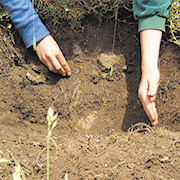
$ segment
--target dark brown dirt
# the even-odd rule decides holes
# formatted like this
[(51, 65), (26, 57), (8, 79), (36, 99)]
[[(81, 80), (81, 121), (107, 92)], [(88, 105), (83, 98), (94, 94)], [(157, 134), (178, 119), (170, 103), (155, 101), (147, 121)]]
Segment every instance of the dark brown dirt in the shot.
[[(60, 46), (72, 70), (72, 76), (64, 78), (57, 74), (51, 73), (39, 61), (32, 49), (26, 50), (18, 34), (15, 35), (16, 44), (12, 45), (5, 30), (0, 29), (0, 81), (1, 85), (0, 94), (0, 129), (1, 133), (0, 140), (0, 149), (4, 154), (0, 156), (10, 159), (10, 162), (1, 165), (0, 174), (0, 179), (12, 179), (15, 165), (20, 164), (26, 179), (46, 179), (46, 159), (47, 111), (50, 106), (58, 113), (58, 123), (53, 132), (54, 143), (50, 142), (50, 180), (64, 179), (65, 174), (68, 173), (69, 180), (110, 179), (133, 179), (168, 179), (175, 180), (180, 179), (180, 114), (179, 110), (180, 104), (180, 78), (179, 73), (180, 69), (180, 49), (175, 45), (170, 43), (166, 40), (162, 40), (159, 63), (161, 74), (161, 80), (156, 102), (159, 115), (159, 125), (154, 128), (148, 127), (150, 123), (137, 96), (137, 90), (141, 75), (140, 68), (140, 55), (139, 36), (137, 32), (137, 25), (134, 21), (130, 23), (118, 23), (115, 46), (116, 60), (112, 71), (102, 65), (102, 59), (111, 57), (114, 24), (108, 20), (100, 23), (93, 18), (86, 20), (83, 33), (73, 30), (66, 25), (59, 27), (48, 27)], [(132, 128), (128, 131), (130, 127), (139, 122), (147, 123), (138, 127), (142, 129)], [(27, 77), (28, 72), (31, 76)]]

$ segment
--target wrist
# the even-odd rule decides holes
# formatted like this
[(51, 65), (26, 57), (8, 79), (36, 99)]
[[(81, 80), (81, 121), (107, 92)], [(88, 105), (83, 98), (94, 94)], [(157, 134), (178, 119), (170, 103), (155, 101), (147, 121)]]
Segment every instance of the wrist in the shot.
[(142, 64), (141, 71), (142, 69), (142, 74), (144, 74), (151, 73), (157, 71), (155, 72), (159, 71), (158, 65), (152, 64), (144, 64), (143, 66)]
[[(158, 57), (146, 56), (146, 58), (144, 57), (142, 57), (142, 61), (141, 66), (142, 72), (147, 71), (159, 70), (158, 69)], [(148, 58), (149, 57), (151, 58)]]
[(141, 67), (142, 71), (156, 70), (158, 70), (158, 65), (156, 64), (151, 63), (147, 64), (142, 64)]

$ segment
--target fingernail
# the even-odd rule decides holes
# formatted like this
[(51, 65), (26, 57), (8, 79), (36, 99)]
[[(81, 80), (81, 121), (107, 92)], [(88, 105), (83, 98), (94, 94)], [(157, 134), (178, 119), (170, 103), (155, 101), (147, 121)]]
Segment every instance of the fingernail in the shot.
[(150, 91), (149, 90), (148, 95), (154, 95), (154, 92), (152, 91)]
[(71, 74), (71, 72), (67, 72), (67, 75), (70, 76)]

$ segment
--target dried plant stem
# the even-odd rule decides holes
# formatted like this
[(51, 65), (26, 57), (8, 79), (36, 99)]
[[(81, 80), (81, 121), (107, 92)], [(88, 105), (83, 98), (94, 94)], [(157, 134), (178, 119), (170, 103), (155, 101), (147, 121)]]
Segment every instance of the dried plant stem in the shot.
[(117, 19), (119, 7), (119, 2), (118, 0), (117, 9), (115, 13), (115, 20), (114, 31), (113, 40), (113, 44), (112, 53), (114, 53), (115, 39), (117, 26)]
[(57, 119), (57, 114), (55, 115), (54, 116), (54, 112), (52, 108), (50, 107), (48, 111), (47, 117), (48, 123), (48, 129), (47, 144), (47, 180), (49, 180), (49, 143), (52, 132), (54, 127), (56, 127), (57, 122), (56, 117)]
[[(47, 180), (49, 180), (49, 142), (50, 136), (48, 134), (47, 141)], [(50, 127), (48, 125), (48, 132), (50, 132)]]

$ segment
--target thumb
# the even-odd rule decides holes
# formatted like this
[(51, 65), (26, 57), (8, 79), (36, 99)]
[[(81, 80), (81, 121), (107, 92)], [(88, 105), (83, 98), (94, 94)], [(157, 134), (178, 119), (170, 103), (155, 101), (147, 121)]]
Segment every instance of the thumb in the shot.
[(151, 102), (154, 102), (156, 98), (156, 94), (158, 89), (158, 83), (155, 81), (151, 81), (149, 84), (148, 95), (150, 99)]

